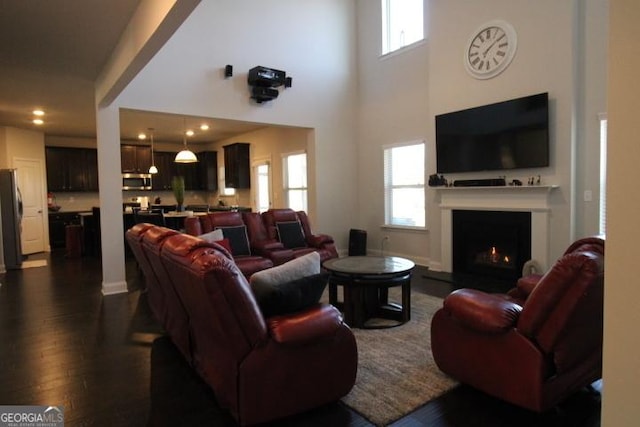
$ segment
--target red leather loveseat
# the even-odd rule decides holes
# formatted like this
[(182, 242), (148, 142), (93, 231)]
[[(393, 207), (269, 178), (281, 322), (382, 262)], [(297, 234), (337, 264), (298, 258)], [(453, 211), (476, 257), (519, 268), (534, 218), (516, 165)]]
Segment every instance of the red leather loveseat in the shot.
[[(240, 425), (268, 422), (337, 400), (348, 393), (354, 385), (357, 366), (357, 350), (354, 335), (343, 322), (340, 313), (331, 305), (318, 303), (298, 311), (265, 318), (249, 284), (226, 249), (218, 244), (149, 224), (139, 224), (127, 231), (127, 241), (136, 247), (134, 253), (146, 276), (150, 275), (147, 285), (151, 305), (161, 301), (163, 307), (151, 307), (154, 313), (166, 313), (159, 318), (172, 340), (203, 379), (213, 390), (220, 405), (227, 408)], [(168, 311), (179, 315), (167, 318)], [(173, 325), (166, 324), (173, 318)]]
[(461, 289), (453, 292), (444, 300), (443, 307), (432, 317), (431, 330), (432, 350), (435, 361), (440, 369), (460, 381), (501, 399), (534, 411), (543, 412), (553, 407), (572, 393), (600, 378), (602, 370), (604, 249), (604, 240), (596, 236), (577, 240), (545, 275), (536, 280), (522, 280), (507, 294), (489, 294), (473, 289)]

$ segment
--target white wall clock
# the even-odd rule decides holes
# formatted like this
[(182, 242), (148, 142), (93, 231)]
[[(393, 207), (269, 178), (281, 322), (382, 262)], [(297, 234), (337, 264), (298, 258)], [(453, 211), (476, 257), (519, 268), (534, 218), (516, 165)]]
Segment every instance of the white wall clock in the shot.
[(470, 37), (465, 48), (464, 57), (464, 65), (469, 74), (478, 79), (488, 79), (496, 76), (506, 69), (513, 59), (516, 52), (517, 44), (517, 36), (513, 27), (507, 22), (500, 20), (494, 20), (481, 25)]

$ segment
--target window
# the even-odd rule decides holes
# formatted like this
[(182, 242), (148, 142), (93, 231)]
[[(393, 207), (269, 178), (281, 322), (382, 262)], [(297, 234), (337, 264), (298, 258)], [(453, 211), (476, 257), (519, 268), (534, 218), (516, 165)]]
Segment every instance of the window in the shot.
[(424, 39), (423, 8), (423, 4), (424, 0), (382, 0), (382, 54), (384, 55)]
[(424, 186), (425, 178), (424, 166), (425, 162), (424, 151), (425, 144), (421, 141), (402, 145), (391, 146), (384, 149), (385, 225), (425, 228), (425, 190)]
[(601, 115), (600, 118), (600, 189), (599, 212), (599, 233), (605, 235), (606, 233), (606, 181), (607, 147), (607, 120), (606, 115)]
[(300, 210), (307, 211), (307, 158), (306, 153), (297, 153), (284, 156), (283, 160), (284, 168), (284, 189), (288, 207), (297, 211)]

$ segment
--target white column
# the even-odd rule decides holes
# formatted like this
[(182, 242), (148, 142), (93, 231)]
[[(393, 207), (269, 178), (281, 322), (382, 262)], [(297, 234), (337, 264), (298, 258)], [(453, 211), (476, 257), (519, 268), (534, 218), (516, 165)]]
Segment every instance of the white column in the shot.
[(100, 210), (100, 220), (102, 251), (102, 264), (103, 274), (102, 291), (103, 295), (109, 295), (127, 292), (127, 286), (125, 274), (124, 241), (122, 199), (122, 187), (121, 174), (119, 108), (112, 106), (103, 107), (97, 106), (96, 111), (98, 166)]

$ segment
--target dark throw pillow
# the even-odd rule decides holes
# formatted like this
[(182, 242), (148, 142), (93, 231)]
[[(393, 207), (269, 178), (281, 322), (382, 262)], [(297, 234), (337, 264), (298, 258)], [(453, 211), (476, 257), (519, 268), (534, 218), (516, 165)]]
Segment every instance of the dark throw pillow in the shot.
[(328, 281), (328, 273), (325, 272), (305, 277), (291, 281), (279, 284), (272, 284), (261, 282), (251, 282), (252, 289), (258, 304), (265, 318), (273, 316), (295, 312), (316, 304), (320, 300)]
[(222, 230), (224, 238), (229, 240), (229, 242), (231, 249), (231, 253), (235, 256), (247, 255), (251, 255), (250, 247), (246, 227), (247, 226), (241, 225), (239, 226), (217, 227), (215, 228)]
[(276, 225), (280, 242), (288, 249), (299, 248), (307, 246), (301, 224), (299, 221), (288, 221), (286, 222), (277, 222)]

